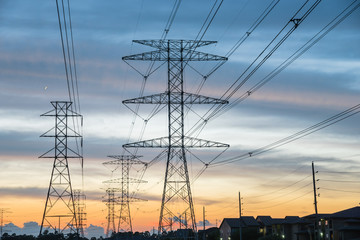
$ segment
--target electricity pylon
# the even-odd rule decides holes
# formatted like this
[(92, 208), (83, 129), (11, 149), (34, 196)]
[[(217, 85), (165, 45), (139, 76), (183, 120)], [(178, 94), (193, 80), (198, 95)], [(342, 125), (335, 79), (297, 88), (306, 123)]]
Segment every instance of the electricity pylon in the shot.
[(124, 104), (166, 104), (168, 112), (168, 136), (154, 139), (125, 144), (122, 146), (125, 148), (167, 148), (167, 157), (165, 177), (158, 229), (160, 233), (168, 230), (176, 225), (181, 229), (191, 229), (196, 233), (196, 223), (187, 165), (186, 154), (189, 148), (218, 147), (229, 147), (229, 145), (191, 137), (184, 134), (184, 109), (187, 105), (200, 104), (227, 104), (229, 101), (184, 92), (183, 88), (184, 78), (184, 69), (189, 61), (224, 61), (228, 58), (215, 55), (195, 51), (196, 48), (215, 43), (215, 41), (173, 40), (134, 40), (133, 42), (141, 44), (155, 48), (155, 51), (147, 52), (123, 57), (122, 60), (159, 61), (167, 62), (168, 69), (167, 74), (167, 90), (163, 93), (131, 99), (123, 101)]
[(109, 233), (111, 232), (114, 233), (116, 232), (115, 223), (115, 205), (118, 205), (119, 200), (115, 197), (115, 192), (119, 192), (121, 190), (118, 188), (107, 188), (106, 191), (106, 199), (103, 200), (107, 206), (108, 210), (107, 223), (106, 233), (106, 237), (109, 237)]
[(75, 151), (70, 148), (68, 140), (71, 139), (82, 138), (81, 135), (69, 126), (69, 118), (78, 117), (82, 117), (81, 115), (72, 111), (71, 108), (72, 102), (60, 101), (52, 101), (51, 103), (54, 109), (41, 115), (42, 116), (46, 116), (55, 117), (55, 127), (54, 127), (39, 137), (52, 137), (55, 141), (55, 146), (47, 152), (40, 156), (39, 158), (54, 158), (52, 171), (42, 220), (40, 230), (40, 235), (44, 227), (50, 228), (57, 232), (61, 233), (65, 231), (65, 230), (74, 233), (78, 233), (77, 219), (76, 214), (72, 187), (68, 162), (68, 159), (73, 158), (81, 158), (79, 151)]
[(77, 189), (73, 191), (74, 198), (74, 202), (76, 214), (76, 218), (78, 222), (78, 227), (80, 236), (83, 237), (84, 237), (84, 229), (86, 226), (86, 215), (87, 215), (85, 211), (86, 207), (85, 203), (86, 197), (82, 192), (80, 189)]
[(132, 224), (130, 210), (130, 202), (143, 201), (142, 199), (136, 198), (130, 195), (130, 183), (143, 183), (147, 182), (139, 179), (130, 178), (130, 170), (131, 166), (135, 164), (146, 165), (146, 163), (139, 160), (138, 159), (139, 156), (131, 155), (113, 155), (108, 157), (116, 159), (111, 161), (105, 162), (102, 164), (107, 165), (114, 165), (118, 167), (121, 166), (121, 178), (113, 179), (103, 182), (112, 184), (113, 183), (120, 184), (120, 189), (121, 195), (118, 199), (117, 204), (120, 205), (119, 219), (118, 228), (118, 232), (132, 232)]
[(1, 240), (3, 235), (4, 221), (4, 215), (7, 213), (12, 213), (7, 209), (9, 208), (0, 208), (0, 238)]

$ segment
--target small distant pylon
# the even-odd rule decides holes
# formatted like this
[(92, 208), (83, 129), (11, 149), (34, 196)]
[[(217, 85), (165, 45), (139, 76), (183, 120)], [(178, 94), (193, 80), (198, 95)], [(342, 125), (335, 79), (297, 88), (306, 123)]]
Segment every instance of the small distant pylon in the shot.
[(85, 211), (86, 210), (86, 206), (85, 203), (86, 197), (80, 189), (77, 189), (73, 191), (74, 197), (74, 202), (76, 214), (76, 217), (78, 222), (77, 226), (78, 224), (79, 233), (81, 237), (84, 237), (85, 233), (84, 234), (84, 230), (86, 227), (86, 219), (87, 221), (86, 215), (87, 215)]
[(62, 101), (53, 101), (51, 103), (54, 109), (41, 115), (42, 116), (46, 116), (55, 117), (55, 127), (54, 127), (39, 137), (51, 137), (55, 139), (55, 146), (50, 150), (38, 158), (50, 158), (54, 159), (52, 171), (42, 220), (40, 228), (40, 236), (44, 227), (50, 228), (59, 233), (66, 231), (73, 233), (78, 233), (77, 219), (74, 202), (74, 198), (71, 181), (68, 160), (70, 158), (82, 158), (79, 152), (71, 149), (68, 145), (68, 140), (71, 139), (82, 138), (80, 134), (79, 134), (68, 125), (69, 118), (82, 117), (81, 115), (71, 110), (72, 102)]
[(118, 188), (107, 188), (106, 191), (106, 199), (102, 200), (104, 201), (108, 209), (107, 220), (106, 237), (110, 237), (109, 236), (110, 233), (114, 233), (116, 232), (115, 223), (115, 205), (117, 205), (119, 204), (119, 200), (115, 197), (115, 192), (119, 192), (121, 190)]
[(119, 199), (120, 210), (118, 228), (118, 232), (132, 232), (132, 225), (130, 209), (130, 202), (143, 201), (144, 200), (130, 196), (130, 183), (146, 183), (146, 181), (130, 178), (130, 169), (132, 165), (137, 164), (144, 165), (148, 165), (144, 162), (137, 159), (140, 156), (130, 155), (115, 155), (107, 157), (117, 159), (103, 163), (105, 165), (110, 165), (121, 166), (121, 178), (107, 180), (106, 183), (120, 183), (120, 189), (121, 195)]
[(0, 239), (2, 239), (4, 227), (4, 215), (7, 213), (12, 213), (7, 209), (9, 208), (0, 208)]

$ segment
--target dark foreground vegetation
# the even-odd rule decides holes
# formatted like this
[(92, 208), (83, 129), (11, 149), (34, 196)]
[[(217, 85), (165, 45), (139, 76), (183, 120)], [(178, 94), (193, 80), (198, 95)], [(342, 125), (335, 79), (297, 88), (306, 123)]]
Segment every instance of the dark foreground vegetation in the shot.
[[(41, 235), (36, 237), (31, 235), (20, 235), (4, 233), (1, 240), (182, 240), (186, 239), (195, 240), (220, 240), (220, 234), (219, 229), (216, 228), (212, 231), (208, 231), (204, 232), (200, 230), (197, 237), (192, 231), (184, 230), (180, 230), (164, 233), (160, 236), (153, 234), (147, 231), (143, 232), (136, 232), (114, 233), (108, 237), (102, 237), (98, 238), (94, 237), (85, 238), (81, 237), (76, 234), (66, 234), (50, 233), (46, 231)], [(250, 232), (244, 231), (243, 234), (242, 240), (279, 240), (282, 238), (277, 238), (273, 236), (265, 238), (261, 238), (258, 233), (254, 232)], [(232, 240), (239, 240), (239, 236), (235, 231), (232, 235)]]

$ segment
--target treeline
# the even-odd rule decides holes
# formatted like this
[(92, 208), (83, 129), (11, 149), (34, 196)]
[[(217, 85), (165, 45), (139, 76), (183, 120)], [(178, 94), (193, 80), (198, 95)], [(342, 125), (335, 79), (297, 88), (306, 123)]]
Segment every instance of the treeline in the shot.
[(213, 231), (208, 231), (204, 232), (200, 231), (199, 232), (197, 237), (191, 230), (187, 229), (182, 230), (170, 231), (159, 236), (155, 234), (151, 234), (147, 231), (143, 232), (126, 232), (112, 233), (110, 237), (104, 238), (103, 237), (97, 238), (96, 237), (86, 238), (81, 237), (77, 234), (73, 233), (66, 234), (60, 233), (50, 233), (46, 231), (41, 235), (36, 237), (31, 235), (20, 235), (4, 233), (1, 240), (175, 240), (194, 239), (204, 240), (202, 239), (211, 240), (219, 240), (220, 238), (219, 230)]

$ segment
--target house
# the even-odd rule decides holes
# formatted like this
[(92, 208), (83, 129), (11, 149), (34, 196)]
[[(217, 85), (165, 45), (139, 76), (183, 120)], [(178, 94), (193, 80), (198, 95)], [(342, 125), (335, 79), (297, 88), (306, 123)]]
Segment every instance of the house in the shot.
[[(317, 224), (319, 230), (319, 234), (322, 239), (327, 240), (360, 240), (360, 207), (355, 207), (347, 209), (332, 214), (318, 214), (317, 221), (315, 214), (309, 215), (302, 218), (306, 220), (313, 222), (309, 227), (309, 231), (313, 232), (317, 230), (314, 224)], [(301, 239), (306, 239), (305, 237)]]
[(198, 233), (198, 239), (201, 240), (218, 240), (220, 235), (220, 233), (219, 228), (215, 227), (211, 227), (204, 230), (199, 230)]
[(266, 236), (271, 235), (273, 234), (272, 229), (272, 225), (273, 221), (272, 217), (268, 216), (258, 216), (256, 219), (260, 226), (259, 227), (259, 232), (260, 232), (262, 236)]
[(239, 239), (240, 233), (240, 229), (244, 240), (249, 239), (252, 237), (255, 237), (251, 239), (256, 239), (259, 235), (259, 229), (260, 225), (259, 224), (255, 219), (254, 217), (250, 216), (243, 216), (240, 218), (224, 218), (219, 228), (220, 230), (220, 240), (232, 240)]
[(260, 226), (260, 233), (264, 236), (271, 235), (275, 235), (280, 237), (284, 239), (293, 240), (297, 240), (298, 238), (297, 234), (298, 232), (306, 230), (309, 223), (305, 220), (297, 216), (287, 216), (284, 218), (273, 218), (269, 216), (259, 216), (255, 219), (259, 222)]

